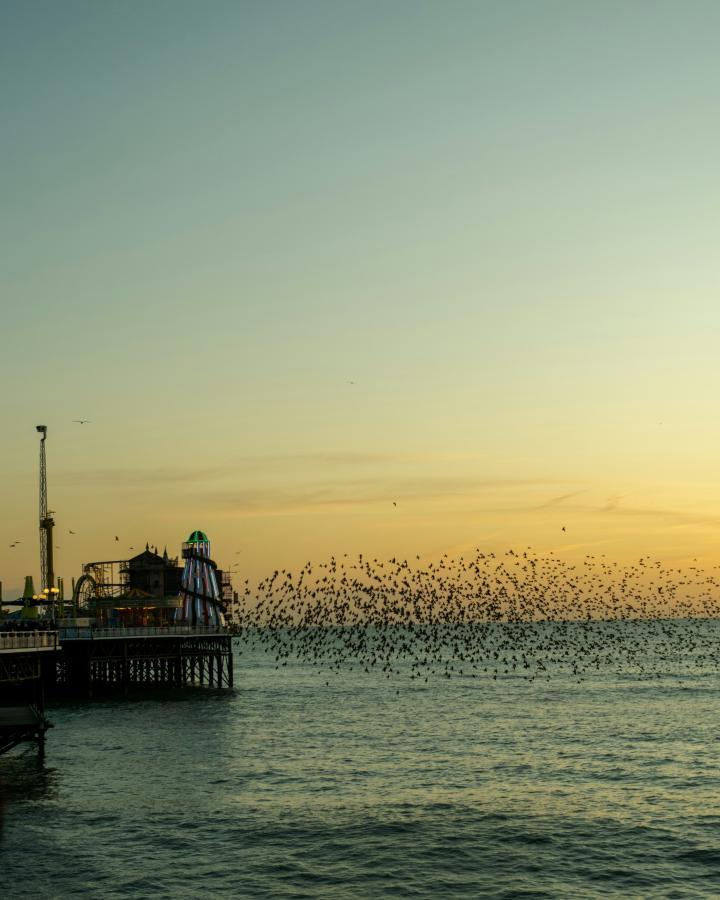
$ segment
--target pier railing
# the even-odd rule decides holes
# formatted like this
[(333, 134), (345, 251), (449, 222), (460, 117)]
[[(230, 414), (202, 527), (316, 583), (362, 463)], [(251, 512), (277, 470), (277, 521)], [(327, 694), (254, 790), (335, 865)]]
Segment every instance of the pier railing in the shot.
[(176, 637), (186, 635), (224, 635), (229, 633), (227, 626), (175, 625), (166, 626), (90, 627), (64, 627), (59, 629), (59, 636), (61, 640), (92, 639), (120, 639), (130, 637)]
[(6, 632), (0, 631), (0, 651), (7, 650), (54, 650), (57, 645), (58, 633), (55, 631), (17, 631), (19, 632), (10, 631)]

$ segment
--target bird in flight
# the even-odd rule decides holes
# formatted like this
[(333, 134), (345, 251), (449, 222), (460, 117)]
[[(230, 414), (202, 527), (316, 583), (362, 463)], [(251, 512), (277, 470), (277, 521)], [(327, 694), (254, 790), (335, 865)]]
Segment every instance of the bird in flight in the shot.
[(88, 424), (91, 423), (91, 420), (73, 420), (74, 423), (84, 424)]
[(116, 542), (119, 541), (119, 538), (116, 534), (115, 539)]
[(70, 530), (69, 529), (69, 534), (73, 535), (76, 534), (74, 531)]
[(562, 526), (561, 530), (564, 532), (566, 532), (566, 527), (564, 526)]
[(396, 501), (393, 501), (393, 506), (395, 506), (396, 508), (397, 504)]

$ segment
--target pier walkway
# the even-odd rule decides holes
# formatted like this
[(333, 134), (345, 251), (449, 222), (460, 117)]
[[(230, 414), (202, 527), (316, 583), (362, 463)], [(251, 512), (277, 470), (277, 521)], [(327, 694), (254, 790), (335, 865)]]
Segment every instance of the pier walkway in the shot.
[(108, 627), (91, 622), (91, 619), (57, 621), (57, 628), (0, 628), (0, 754), (24, 741), (36, 741), (42, 755), (44, 748), (44, 734), (49, 725), (44, 715), (45, 695), (67, 694), (89, 698), (97, 691), (119, 690), (125, 693), (132, 689), (157, 687), (168, 689), (191, 687), (233, 688), (232, 636), (226, 626), (180, 624)]
[(60, 627), (58, 633), (61, 641), (70, 640), (102, 640), (124, 638), (151, 638), (162, 637), (173, 638), (184, 636), (227, 635), (228, 629), (221, 626), (163, 625), (155, 626), (74, 627), (70, 626)]
[(200, 625), (170, 624), (157, 626), (128, 626), (106, 627), (93, 625), (74, 627), (65, 624), (59, 628), (60, 652), (56, 672), (58, 689), (92, 696), (96, 688), (118, 688), (126, 692), (129, 688), (155, 686), (171, 688), (189, 687), (193, 685), (217, 688), (233, 688), (232, 636), (226, 626), (218, 625)]

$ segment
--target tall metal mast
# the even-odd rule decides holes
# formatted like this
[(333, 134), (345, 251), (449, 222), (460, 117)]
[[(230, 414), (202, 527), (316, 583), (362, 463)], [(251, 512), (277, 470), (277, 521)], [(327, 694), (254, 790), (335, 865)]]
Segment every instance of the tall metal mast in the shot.
[(47, 478), (45, 444), (47, 433), (47, 426), (39, 425), (35, 428), (42, 436), (40, 440), (40, 480), (39, 503), (40, 549), (41, 573), (41, 589), (54, 588), (53, 551), (52, 530), (55, 522), (48, 513), (47, 502)]

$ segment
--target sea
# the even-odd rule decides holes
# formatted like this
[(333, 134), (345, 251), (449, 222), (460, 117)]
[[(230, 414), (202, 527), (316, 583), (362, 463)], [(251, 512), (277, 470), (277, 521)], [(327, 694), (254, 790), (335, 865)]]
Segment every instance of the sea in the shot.
[(689, 670), (673, 661), (654, 667), (653, 675), (601, 669), (581, 679), (563, 670), (530, 681), (515, 675), (412, 678), (401, 672), (390, 675), (349, 663), (337, 673), (292, 657), (280, 663), (263, 645), (237, 641), (234, 691), (196, 689), (52, 704), (45, 762), (30, 748), (1, 758), (0, 896), (10, 898), (329, 898), (683, 898), (720, 896), (720, 675), (713, 668)]

